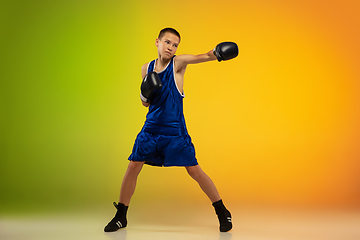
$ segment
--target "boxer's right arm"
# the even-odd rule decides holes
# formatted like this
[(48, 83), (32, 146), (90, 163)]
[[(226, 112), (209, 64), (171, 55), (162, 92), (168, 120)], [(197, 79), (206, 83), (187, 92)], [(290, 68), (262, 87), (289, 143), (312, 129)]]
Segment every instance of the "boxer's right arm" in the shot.
[[(143, 80), (146, 75), (148, 63), (147, 63), (143, 65), (141, 69), (141, 72), (142, 78)], [(141, 98), (142, 105), (146, 107), (149, 107), (150, 103), (148, 103), (144, 102)]]
[[(143, 103), (150, 103), (151, 100), (154, 92), (155, 90), (160, 88), (162, 87), (162, 83), (157, 73), (153, 71), (152, 71), (145, 75), (145, 76), (143, 79), (141, 86), (141, 90), (140, 97)], [(145, 107), (147, 104), (146, 105), (143, 104)]]

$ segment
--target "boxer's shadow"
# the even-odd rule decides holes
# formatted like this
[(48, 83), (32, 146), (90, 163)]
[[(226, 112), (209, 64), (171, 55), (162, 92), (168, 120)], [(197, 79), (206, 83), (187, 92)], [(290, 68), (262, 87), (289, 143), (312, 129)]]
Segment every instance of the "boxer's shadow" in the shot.
[(119, 229), (118, 231), (114, 232), (105, 233), (105, 234), (109, 239), (114, 240), (126, 240), (127, 238), (127, 229)]
[(223, 232), (225, 233), (220, 233), (219, 236), (219, 240), (231, 240), (232, 238), (232, 233), (230, 232)]

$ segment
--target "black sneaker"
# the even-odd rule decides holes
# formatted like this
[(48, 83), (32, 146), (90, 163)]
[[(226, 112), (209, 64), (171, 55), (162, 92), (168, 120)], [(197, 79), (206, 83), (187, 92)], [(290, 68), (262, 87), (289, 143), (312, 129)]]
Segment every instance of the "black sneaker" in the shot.
[(104, 229), (105, 232), (112, 232), (116, 231), (121, 228), (125, 228), (127, 225), (126, 212), (127, 214), (128, 207), (121, 203), (117, 204), (114, 201), (114, 205), (117, 209), (116, 215), (115, 216), (107, 225)]
[(214, 207), (219, 220), (220, 225), (219, 230), (220, 228), (220, 232), (226, 232), (231, 230), (232, 228), (232, 220), (230, 212), (227, 210), (222, 201), (223, 200), (218, 200), (220, 201), (215, 202), (212, 204)]

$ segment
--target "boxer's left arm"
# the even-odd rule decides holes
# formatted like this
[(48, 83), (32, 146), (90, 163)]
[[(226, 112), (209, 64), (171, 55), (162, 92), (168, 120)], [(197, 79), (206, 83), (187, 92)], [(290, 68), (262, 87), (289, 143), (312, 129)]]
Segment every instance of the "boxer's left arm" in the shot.
[(184, 68), (189, 64), (194, 64), (211, 61), (217, 60), (217, 57), (214, 55), (213, 50), (210, 50), (210, 51), (204, 54), (195, 55), (185, 54), (176, 56), (174, 60), (175, 60), (176, 65), (179, 69)]
[(204, 54), (195, 55), (191, 55), (187, 54), (179, 55), (175, 58), (175, 62), (177, 67), (177, 70), (185, 69), (188, 64), (195, 64), (209, 61), (218, 60), (218, 61), (229, 60), (236, 57), (238, 54), (238, 47), (236, 43), (230, 42), (222, 42), (215, 47), (215, 49), (211, 50), (208, 52)]

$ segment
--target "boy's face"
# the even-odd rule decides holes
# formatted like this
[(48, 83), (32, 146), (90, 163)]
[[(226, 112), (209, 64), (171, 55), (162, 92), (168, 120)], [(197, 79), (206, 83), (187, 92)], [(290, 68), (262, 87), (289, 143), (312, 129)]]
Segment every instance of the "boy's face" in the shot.
[(158, 48), (158, 52), (160, 56), (166, 59), (171, 59), (175, 54), (179, 45), (180, 41), (179, 37), (171, 33), (168, 32), (167, 31), (161, 39), (156, 39), (156, 47)]

